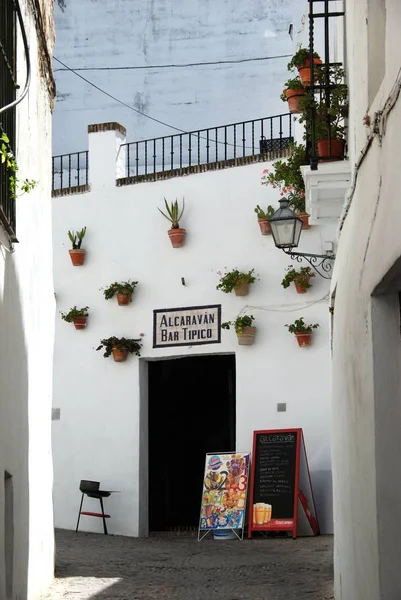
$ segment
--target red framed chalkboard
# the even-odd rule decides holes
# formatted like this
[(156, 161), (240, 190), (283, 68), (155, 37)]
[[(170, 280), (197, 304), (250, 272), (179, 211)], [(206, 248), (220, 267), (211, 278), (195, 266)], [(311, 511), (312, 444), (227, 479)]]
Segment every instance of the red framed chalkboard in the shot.
[(250, 496), (248, 526), (248, 539), (255, 532), (287, 531), (292, 533), (292, 537), (296, 538), (301, 528), (301, 534), (312, 535), (317, 535), (319, 530), (302, 428), (280, 430), (262, 430), (254, 431), (250, 491)]

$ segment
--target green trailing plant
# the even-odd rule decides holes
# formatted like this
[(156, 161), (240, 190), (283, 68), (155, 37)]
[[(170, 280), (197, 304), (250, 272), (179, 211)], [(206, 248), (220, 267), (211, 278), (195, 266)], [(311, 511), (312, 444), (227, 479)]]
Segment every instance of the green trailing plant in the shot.
[(286, 90), (291, 90), (298, 91), (301, 93), (299, 94), (305, 93), (306, 89), (304, 85), (302, 83), (299, 77), (295, 77), (288, 80), (284, 85), (284, 90), (280, 96), (281, 100), (285, 102), (288, 100), (286, 94)]
[(84, 237), (85, 237), (86, 231), (86, 226), (79, 231), (68, 231), (68, 236), (70, 240), (72, 245), (72, 249), (76, 250), (77, 249), (81, 249), (82, 242)]
[(274, 214), (275, 210), (270, 204), (265, 211), (264, 211), (258, 204), (254, 210), (254, 211), (257, 215), (258, 220), (259, 219), (267, 219), (271, 218)]
[(284, 326), (288, 328), (289, 333), (294, 334), (300, 333), (307, 334), (312, 333), (313, 329), (317, 329), (319, 326), (319, 324), (312, 324), (306, 325), (304, 321), (303, 317), (300, 318), (294, 321), (294, 323), (288, 325), (288, 323)]
[[(299, 46), (297, 50), (288, 64), (286, 68), (290, 71), (293, 71), (299, 67), (303, 66), (307, 63), (310, 58), (310, 49)], [(313, 55), (314, 58), (320, 60), (318, 53), (314, 52)]]
[(5, 165), (7, 171), (9, 176), (9, 185), (10, 193), (13, 198), (19, 197), (25, 193), (28, 193), (36, 187), (38, 181), (25, 179), (20, 180), (17, 175), (19, 169), (14, 155), (9, 144), (9, 139), (6, 133), (3, 132), (0, 136), (0, 149), (1, 163)]
[(159, 208), (158, 209), (161, 214), (168, 220), (171, 222), (171, 229), (179, 229), (179, 222), (183, 215), (185, 207), (185, 199), (183, 198), (182, 208), (180, 209), (178, 204), (178, 200), (169, 204), (165, 198), (164, 199), (166, 209), (166, 213)]
[(103, 293), (106, 300), (113, 298), (115, 294), (119, 293), (128, 295), (132, 295), (138, 283), (137, 281), (133, 281), (127, 280), (129, 281), (117, 282), (113, 283), (103, 290)]
[(291, 155), (285, 160), (279, 160), (274, 162), (271, 170), (267, 169), (262, 170), (261, 185), (271, 186), (280, 191), (280, 195), (288, 198), (291, 208), (299, 213), (305, 212), (305, 186), (301, 170), (301, 166), (308, 164), (305, 145), (294, 142), (291, 146)]
[(310, 267), (301, 267), (298, 271), (290, 265), (287, 269), (286, 274), (281, 283), (284, 289), (288, 288), (292, 282), (296, 281), (301, 288), (305, 290), (310, 289), (312, 286), (309, 279), (316, 276), (312, 271)]
[(112, 349), (115, 348), (119, 350), (126, 350), (128, 353), (133, 354), (140, 356), (140, 351), (142, 347), (142, 342), (141, 338), (135, 339), (124, 338), (110, 337), (111, 338), (101, 339), (100, 344), (96, 349), (98, 351), (104, 349), (105, 351), (103, 356), (107, 358), (112, 354)]
[(237, 334), (241, 334), (243, 332), (244, 328), (251, 327), (253, 322), (256, 319), (251, 315), (245, 315), (243, 316), (239, 316), (233, 321), (229, 322), (225, 322), (221, 324), (221, 328), (228, 330), (233, 326)]
[(69, 323), (73, 322), (75, 318), (84, 316), (87, 317), (89, 308), (88, 306), (79, 309), (75, 306), (68, 311), (69, 312), (64, 313), (60, 311), (61, 318), (65, 321)]
[(216, 287), (217, 290), (220, 290), (225, 293), (231, 293), (234, 288), (242, 284), (250, 284), (255, 282), (259, 278), (255, 274), (255, 269), (252, 269), (246, 273), (245, 272), (241, 272), (237, 269), (233, 269), (232, 271), (228, 271), (221, 276), (219, 283)]

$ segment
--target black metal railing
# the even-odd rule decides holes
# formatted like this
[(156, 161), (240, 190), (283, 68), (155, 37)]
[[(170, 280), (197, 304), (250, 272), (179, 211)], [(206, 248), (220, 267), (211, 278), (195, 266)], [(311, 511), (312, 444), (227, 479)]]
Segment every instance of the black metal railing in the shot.
[(186, 168), (262, 154), (269, 154), (279, 156), (281, 152), (288, 148), (293, 139), (291, 114), (283, 114), (274, 116), (188, 132), (179, 133), (173, 135), (133, 142), (122, 145), (121, 150), (126, 152), (126, 177), (138, 177), (146, 175), (154, 175), (157, 179), (157, 174)]
[[(344, 158), (345, 143), (345, 121), (347, 114), (347, 87), (344, 80), (344, 73), (341, 63), (331, 62), (330, 57), (331, 43), (330, 36), (333, 31), (333, 18), (344, 17), (345, 10), (330, 10), (331, 3), (335, 2), (336, 9), (341, 1), (344, 9), (344, 0), (308, 0), (309, 4), (309, 46), (310, 56), (311, 84), (308, 91), (310, 101), (309, 116), (309, 128), (307, 123), (307, 130), (306, 148), (312, 170), (317, 170), (319, 161), (330, 161)], [(322, 65), (315, 65), (314, 61), (315, 25), (316, 20), (323, 24), (324, 53)]]
[(78, 152), (54, 156), (52, 158), (52, 190), (71, 188), (77, 186), (88, 185), (89, 172), (88, 155), (88, 151), (82, 151)]
[[(0, 30), (0, 107), (2, 108), (13, 102), (16, 98), (17, 83), (16, 78), (16, 22), (15, 9), (13, 0), (4, 0), (1, 7)], [(10, 188), (10, 175), (12, 175), (5, 162), (0, 162), (0, 221), (11, 237), (15, 237), (16, 227), (15, 199)], [(15, 107), (0, 113), (0, 135), (5, 133), (10, 143), (0, 142), (5, 144), (6, 151), (14, 153), (15, 149)]]

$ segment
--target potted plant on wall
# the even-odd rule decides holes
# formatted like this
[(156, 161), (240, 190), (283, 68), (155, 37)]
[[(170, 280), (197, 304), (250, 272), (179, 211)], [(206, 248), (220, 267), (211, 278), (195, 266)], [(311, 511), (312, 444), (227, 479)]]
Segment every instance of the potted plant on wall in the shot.
[(288, 106), (289, 112), (293, 114), (301, 112), (300, 99), (306, 94), (306, 90), (299, 77), (297, 77), (288, 80), (285, 84), (284, 89), (280, 97), (283, 102), (288, 102)]
[(72, 322), (77, 330), (85, 329), (87, 325), (88, 311), (89, 307), (88, 306), (79, 309), (75, 306), (65, 313), (60, 312), (62, 319), (69, 323)]
[(259, 225), (262, 235), (266, 235), (271, 234), (270, 224), (268, 220), (273, 216), (275, 211), (273, 207), (269, 205), (265, 212), (258, 204), (254, 210), (257, 215)]
[(171, 227), (168, 232), (173, 248), (181, 248), (184, 244), (186, 234), (186, 230), (179, 227), (179, 222), (183, 215), (185, 207), (185, 199), (183, 198), (182, 208), (180, 209), (178, 204), (178, 200), (169, 204), (164, 197), (166, 213), (159, 208), (158, 209), (165, 218), (171, 222)]
[(134, 292), (135, 288), (139, 283), (136, 281), (132, 281), (128, 280), (128, 281), (119, 282), (115, 282), (103, 290), (104, 295), (106, 300), (113, 298), (115, 294), (117, 298), (118, 305), (128, 305), (132, 300), (132, 296)]
[(238, 316), (235, 321), (229, 322), (225, 322), (221, 324), (222, 329), (229, 330), (231, 326), (233, 326), (237, 335), (239, 345), (252, 345), (254, 341), (256, 331), (256, 327), (251, 325), (255, 319), (252, 315), (245, 315), (243, 316)]
[(113, 354), (113, 358), (115, 362), (123, 362), (126, 360), (128, 353), (140, 356), (140, 351), (142, 347), (142, 342), (141, 338), (137, 339), (121, 338), (112, 337), (100, 340), (100, 345), (96, 349), (97, 351), (104, 349), (105, 351), (103, 355), (106, 358)]
[(234, 290), (236, 296), (246, 296), (249, 292), (249, 285), (255, 282), (258, 277), (254, 274), (255, 270), (254, 268), (247, 272), (242, 272), (237, 269), (233, 269), (232, 271), (228, 271), (221, 276), (219, 283), (216, 287), (217, 290), (220, 290), (225, 293), (230, 293)]
[(297, 339), (298, 343), (300, 347), (307, 347), (311, 345), (312, 334), (313, 330), (319, 327), (319, 324), (314, 324), (306, 325), (304, 321), (303, 316), (289, 325), (287, 324), (285, 325), (290, 333), (295, 335)]
[[(301, 81), (304, 86), (310, 86), (312, 77), (311, 72), (310, 51), (308, 48), (304, 48), (300, 46), (288, 64), (287, 67), (289, 71), (293, 71), (297, 68), (299, 75)], [(318, 54), (315, 51), (313, 54), (313, 62), (317, 67), (322, 64), (322, 62)], [(317, 68), (314, 74), (314, 79), (316, 80), (318, 76)]]
[(291, 264), (287, 269), (286, 274), (281, 283), (284, 289), (288, 288), (293, 281), (297, 292), (297, 293), (302, 294), (312, 287), (310, 279), (316, 276), (312, 271), (310, 267), (302, 267), (298, 270), (294, 269)]
[(68, 231), (68, 236), (72, 244), (72, 249), (69, 250), (69, 252), (73, 266), (82, 266), (84, 262), (85, 256), (85, 250), (81, 248), (82, 242), (85, 236), (86, 232), (86, 227), (84, 227), (79, 231)]

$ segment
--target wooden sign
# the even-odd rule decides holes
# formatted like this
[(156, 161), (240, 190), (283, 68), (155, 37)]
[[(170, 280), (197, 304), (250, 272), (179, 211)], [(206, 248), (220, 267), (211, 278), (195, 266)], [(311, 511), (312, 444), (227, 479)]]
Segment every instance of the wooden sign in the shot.
[(319, 530), (302, 429), (254, 431), (253, 454), (248, 531), (248, 538), (255, 531), (290, 531), (294, 538), (298, 535), (317, 535)]
[(221, 343), (221, 305), (204, 306), (162, 309), (154, 310), (153, 347), (157, 348), (173, 346), (191, 346), (195, 345)]
[[(242, 539), (244, 531), (250, 457), (249, 453), (231, 453), (207, 454), (206, 456), (198, 540), (203, 538), (210, 530), (232, 530), (239, 537), (235, 530), (242, 530)], [(206, 532), (200, 539), (200, 531)]]

